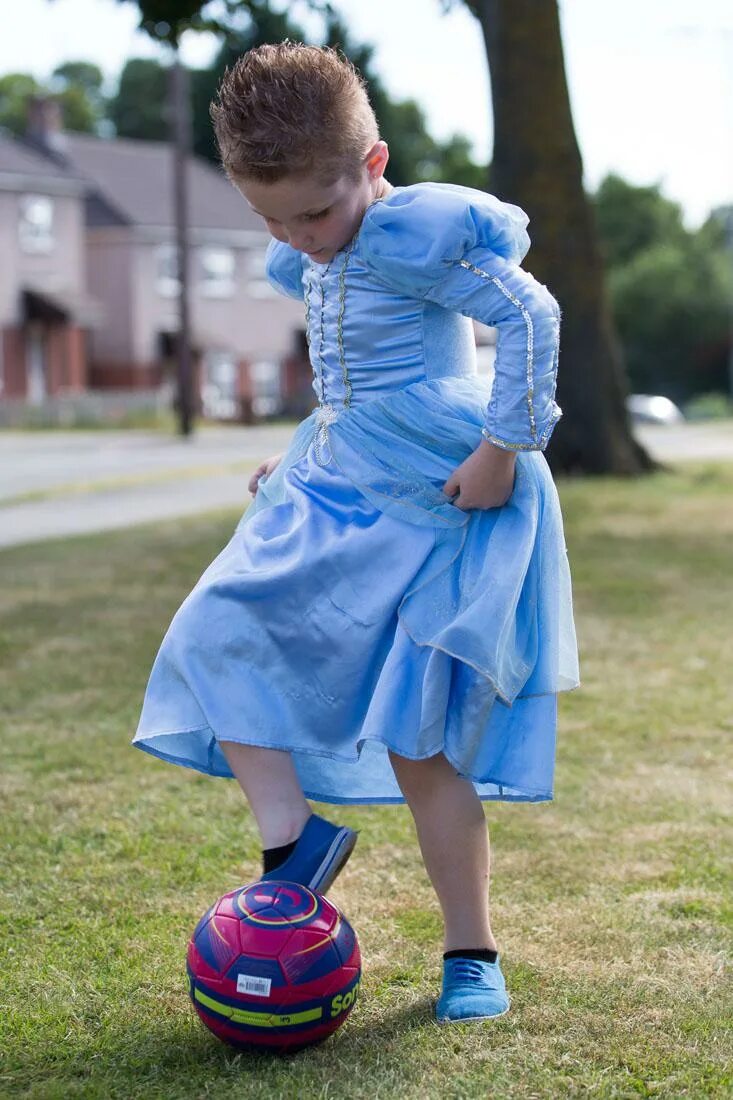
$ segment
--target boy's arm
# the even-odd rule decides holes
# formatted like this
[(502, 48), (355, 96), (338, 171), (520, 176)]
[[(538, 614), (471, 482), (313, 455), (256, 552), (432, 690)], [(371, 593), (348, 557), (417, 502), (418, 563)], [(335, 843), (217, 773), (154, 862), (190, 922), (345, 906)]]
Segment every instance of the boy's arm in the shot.
[(444, 277), (426, 292), (425, 297), (498, 329), (494, 381), (482, 431), (483, 438), (495, 447), (506, 450), (544, 450), (562, 412), (555, 400), (560, 337), (560, 307), (547, 288), (516, 263), (477, 247), (451, 264)]
[(399, 189), (369, 209), (361, 236), (362, 255), (374, 274), (388, 285), (412, 297), (426, 299), (497, 328), (497, 347), (494, 384), (481, 429), (485, 443), (502, 450), (544, 450), (562, 413), (555, 400), (559, 347), (560, 307), (547, 288), (519, 265), (530, 247), (526, 212), (485, 192), (450, 184), (422, 184)]

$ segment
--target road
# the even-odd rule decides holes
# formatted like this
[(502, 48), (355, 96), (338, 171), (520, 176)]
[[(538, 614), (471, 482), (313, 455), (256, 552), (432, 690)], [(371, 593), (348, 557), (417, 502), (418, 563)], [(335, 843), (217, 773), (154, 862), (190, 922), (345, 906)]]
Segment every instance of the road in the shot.
[[(0, 432), (0, 548), (202, 513), (222, 508), (245, 509), (252, 499), (247, 487), (250, 475), (263, 459), (285, 450), (297, 424), (200, 427), (189, 440), (149, 431), (56, 431)], [(665, 427), (637, 426), (634, 434), (656, 459), (671, 463), (696, 459), (733, 461), (733, 421), (718, 421)]]

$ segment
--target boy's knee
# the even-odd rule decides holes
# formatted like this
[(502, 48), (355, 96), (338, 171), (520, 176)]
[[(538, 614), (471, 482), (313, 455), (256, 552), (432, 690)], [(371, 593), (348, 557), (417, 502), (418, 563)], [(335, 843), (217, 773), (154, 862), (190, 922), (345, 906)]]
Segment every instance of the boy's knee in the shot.
[(419, 759), (411, 759), (400, 755), (388, 749), (389, 757), (401, 788), (410, 787), (423, 790), (434, 781), (439, 781), (440, 777), (449, 774), (456, 775), (455, 770), (449, 762), (442, 751), (430, 757)]

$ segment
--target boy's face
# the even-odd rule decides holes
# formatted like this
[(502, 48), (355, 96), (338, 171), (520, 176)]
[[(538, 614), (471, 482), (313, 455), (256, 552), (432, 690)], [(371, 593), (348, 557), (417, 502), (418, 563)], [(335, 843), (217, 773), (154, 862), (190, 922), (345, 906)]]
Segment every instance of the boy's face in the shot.
[(375, 175), (372, 166), (369, 170), (365, 159), (362, 177), (358, 183), (343, 177), (325, 187), (313, 177), (288, 177), (276, 183), (266, 184), (249, 180), (237, 181), (237, 186), (253, 211), (263, 217), (272, 236), (307, 254), (317, 263), (328, 263), (339, 250), (349, 243), (357, 231), (367, 207), (377, 193), (382, 181), (380, 169)]

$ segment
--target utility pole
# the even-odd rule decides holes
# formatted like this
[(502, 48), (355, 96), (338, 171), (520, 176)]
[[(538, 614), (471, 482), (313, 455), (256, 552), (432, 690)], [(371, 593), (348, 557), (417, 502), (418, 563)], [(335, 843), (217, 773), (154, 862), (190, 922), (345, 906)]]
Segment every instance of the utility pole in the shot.
[(178, 329), (176, 343), (178, 414), (180, 435), (187, 436), (191, 434), (193, 426), (193, 388), (190, 328), (189, 273), (188, 159), (191, 143), (191, 118), (188, 73), (180, 58), (179, 48), (176, 43), (170, 72), (169, 101), (170, 114), (169, 121), (173, 130), (173, 165), (176, 247), (178, 282)]

